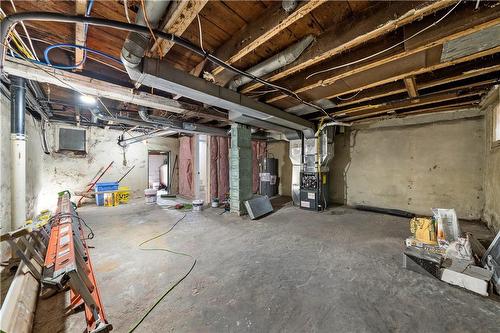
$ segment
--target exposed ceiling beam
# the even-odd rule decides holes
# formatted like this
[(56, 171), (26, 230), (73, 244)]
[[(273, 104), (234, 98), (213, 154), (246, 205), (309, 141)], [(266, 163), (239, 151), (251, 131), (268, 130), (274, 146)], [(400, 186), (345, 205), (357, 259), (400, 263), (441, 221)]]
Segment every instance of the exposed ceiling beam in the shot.
[[(171, 4), (165, 17), (168, 18), (165, 23), (160, 29), (164, 32), (174, 34), (180, 37), (197, 16), (204, 7), (208, 0), (178, 0)], [(160, 52), (163, 56), (167, 54), (174, 44), (164, 39), (158, 38), (157, 40), (151, 48), (151, 53), (155, 52), (159, 47)]]
[(439, 107), (435, 107), (433, 106), (413, 111), (407, 111), (402, 113), (390, 115), (384, 115), (376, 117), (373, 117), (373, 115), (367, 115), (363, 118), (357, 119), (352, 121), (352, 123), (357, 124), (363, 124), (379, 120), (394, 118), (402, 118), (416, 115), (432, 113), (449, 112), (453, 112), (462, 111), (466, 108), (470, 108), (470, 111), (477, 110), (477, 106), (479, 105), (479, 100), (472, 100), (474, 101), (469, 101), (452, 103), (448, 105)]
[[(358, 65), (347, 66), (337, 70), (321, 74), (316, 77), (314, 83), (303, 86), (297, 89), (292, 88), (297, 93), (303, 93), (318, 88), (332, 85), (342, 79), (389, 63), (398, 61), (442, 45), (453, 40), (489, 29), (495, 29), (500, 23), (500, 12), (494, 8), (490, 8), (477, 12), (471, 14), (467, 8), (462, 8), (464, 9), (449, 16), (449, 20), (447, 25), (442, 25), (437, 28), (427, 30), (413, 39), (412, 45), (392, 54), (382, 54)], [(347, 63), (359, 59), (359, 55), (354, 52), (341, 59), (341, 64)], [(290, 81), (303, 84), (308, 74), (304, 73)], [(266, 100), (271, 103), (287, 97), (286, 95), (279, 94)], [(364, 54), (368, 50), (362, 50)]]
[[(84, 46), (86, 43), (86, 33), (85, 24), (81, 23), (77, 23), (75, 27), (75, 44), (77, 45)], [(75, 0), (75, 11), (76, 15), (85, 16), (87, 9), (87, 0)], [(84, 50), (79, 48), (75, 48), (75, 65), (78, 65), (77, 69), (82, 71), (83, 66), (84, 54)]]
[[(467, 56), (450, 61), (416, 69), (410, 72), (400, 74), (385, 78), (381, 80), (370, 83), (342, 92), (341, 94), (352, 93), (362, 90), (371, 88), (399, 80), (402, 80), (405, 76), (409, 75), (413, 76), (431, 72), (440, 69), (462, 63), (494, 54), (500, 52), (500, 46), (495, 47), (495, 48), (480, 52)], [(340, 94), (333, 94), (331, 95), (323, 97), (329, 99), (336, 97)]]
[[(377, 87), (371, 90), (366, 90), (357, 95), (355, 99), (344, 101), (337, 103), (336, 107), (340, 107), (355, 104), (388, 96), (399, 94), (405, 92), (407, 88), (402, 88), (399, 82), (391, 83), (382, 87)], [(419, 89), (425, 89), (445, 84), (478, 76), (495, 72), (500, 71), (500, 65), (494, 65), (483, 68), (463, 71), (451, 76), (448, 76), (438, 79), (419, 83)]]
[(135, 91), (131, 88), (128, 88), (104, 81), (95, 79), (79, 74), (52, 68), (43, 68), (22, 60), (14, 59), (8, 56), (4, 69), (7, 74), (23, 77), (27, 79), (50, 84), (64, 88), (74, 90), (80, 93), (87, 94), (94, 96), (123, 102), (165, 111), (184, 114), (195, 114), (199, 117), (208, 117), (213, 120), (227, 121), (227, 117), (210, 112), (199, 106), (187, 103), (177, 101), (164, 97), (140, 91)]
[[(338, 110), (339, 111), (330, 109), (329, 111), (341, 113), (341, 110), (346, 110), (346, 106), (360, 103), (385, 97), (387, 96), (396, 95), (396, 94), (406, 92), (406, 89), (400, 89), (395, 91), (391, 91), (391, 93), (385, 93), (374, 95), (357, 100), (353, 102), (349, 101), (348, 103), (340, 104), (336, 105), (336, 107), (345, 107)], [(437, 88), (436, 92), (442, 93), (451, 91), (467, 89), (479, 86), (486, 85), (492, 85), (498, 83), (500, 79), (488, 79), (473, 83), (469, 83), (442, 90)], [(322, 117), (316, 117), (311, 120), (318, 120)], [(414, 99), (414, 101), (418, 101), (418, 99)], [(458, 76), (456, 79), (460, 79)], [(424, 86), (421, 87), (424, 88)]]
[(413, 98), (417, 97), (418, 95), (418, 91), (416, 81), (414, 77), (406, 77), (408, 78), (404, 78), (403, 80), (409, 96)]
[[(218, 49), (215, 53), (216, 56), (227, 63), (232, 64), (241, 59), (246, 55), (256, 49), (288, 27), (299, 20), (313, 10), (322, 4), (327, 0), (312, 0), (302, 2), (291, 14), (287, 14), (281, 7), (281, 3), (277, 1), (277, 5), (254, 21), (244, 27)], [(222, 67), (217, 67), (211, 72), (215, 76), (219, 74), (224, 70)]]
[[(385, 103), (374, 105), (368, 105), (347, 110), (340, 111), (334, 114), (344, 121), (351, 121), (369, 116), (383, 114), (398, 110), (423, 106), (436, 103), (451, 101), (458, 99), (462, 99), (467, 97), (478, 96), (487, 92), (489, 87), (483, 87), (473, 91), (465, 93), (461, 93), (458, 91), (436, 94), (432, 94), (419, 97), (418, 103), (414, 103), (414, 99), (411, 98), (400, 101), (389, 103)], [(352, 114), (355, 115), (348, 116)]]
[[(370, 16), (361, 17), (349, 20), (347, 24), (342, 24), (324, 32), (317, 39), (316, 43), (307, 50), (293, 63), (285, 67), (279, 72), (266, 79), (270, 81), (275, 81), (283, 78), (303, 70), (306, 68), (319, 63), (327, 59), (393, 31), (402, 26), (410, 23), (453, 4), (457, 1), (439, 0), (441, 1), (426, 1), (424, 2), (406, 1), (386, 3), (381, 4), (379, 8), (374, 8), (369, 11)], [(245, 93), (263, 86), (259, 83), (256, 83), (241, 91)]]

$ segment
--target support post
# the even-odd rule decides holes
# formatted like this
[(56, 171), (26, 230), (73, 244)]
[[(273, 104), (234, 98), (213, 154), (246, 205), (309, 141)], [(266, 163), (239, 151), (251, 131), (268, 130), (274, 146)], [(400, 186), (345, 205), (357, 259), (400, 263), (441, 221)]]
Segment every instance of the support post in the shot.
[(11, 99), (11, 195), (12, 219), (11, 228), (15, 229), (24, 225), (26, 218), (26, 152), (25, 129), (26, 90), (26, 79), (20, 77), (10, 76), (11, 83), (10, 87)]
[(230, 211), (242, 215), (246, 213), (246, 212), (243, 202), (252, 198), (252, 161), (251, 138), (251, 133), (249, 127), (239, 124), (233, 124), (231, 127), (231, 143), (230, 166)]

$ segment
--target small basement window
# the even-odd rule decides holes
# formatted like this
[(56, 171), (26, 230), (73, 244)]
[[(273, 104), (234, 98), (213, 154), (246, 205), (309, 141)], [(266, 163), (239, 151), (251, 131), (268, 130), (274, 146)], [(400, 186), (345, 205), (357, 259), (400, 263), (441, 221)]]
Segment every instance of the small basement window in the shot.
[(86, 129), (81, 129), (59, 128), (58, 143), (58, 152), (73, 152), (81, 154), (86, 154)]
[(492, 142), (494, 146), (499, 145), (500, 145), (500, 104), (498, 104), (494, 110), (493, 113), (493, 135)]

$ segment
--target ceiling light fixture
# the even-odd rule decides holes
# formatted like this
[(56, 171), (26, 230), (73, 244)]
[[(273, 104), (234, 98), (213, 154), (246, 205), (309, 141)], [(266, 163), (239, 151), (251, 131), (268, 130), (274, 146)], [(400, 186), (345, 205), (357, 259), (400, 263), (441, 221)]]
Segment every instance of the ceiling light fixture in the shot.
[(84, 94), (80, 95), (80, 100), (83, 104), (90, 105), (95, 105), (97, 102), (96, 98), (92, 96), (88, 95), (82, 95)]

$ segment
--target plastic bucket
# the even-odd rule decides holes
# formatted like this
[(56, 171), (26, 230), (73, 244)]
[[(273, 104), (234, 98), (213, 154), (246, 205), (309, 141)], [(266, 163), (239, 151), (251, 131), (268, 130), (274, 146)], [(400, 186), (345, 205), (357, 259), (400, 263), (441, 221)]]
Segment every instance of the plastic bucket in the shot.
[(155, 189), (145, 189), (144, 192), (145, 196), (145, 200), (146, 204), (155, 204), (157, 200), (157, 190)]

